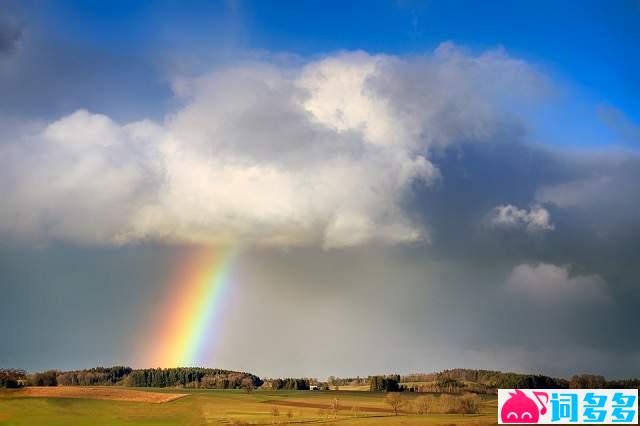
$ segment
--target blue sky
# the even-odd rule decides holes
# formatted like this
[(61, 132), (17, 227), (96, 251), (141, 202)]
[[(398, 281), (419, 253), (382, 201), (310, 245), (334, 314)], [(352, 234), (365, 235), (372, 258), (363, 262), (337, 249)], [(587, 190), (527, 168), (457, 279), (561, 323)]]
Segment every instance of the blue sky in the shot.
[(162, 67), (157, 64), (171, 55), (197, 56), (207, 67), (215, 61), (213, 51), (227, 51), (258, 50), (299, 55), (306, 58), (341, 50), (364, 50), (368, 52), (399, 55), (428, 53), (444, 41), (451, 41), (475, 52), (502, 46), (512, 56), (531, 62), (561, 84), (571, 94), (557, 102), (556, 110), (548, 116), (540, 115), (540, 125), (547, 143), (574, 145), (607, 145), (621, 140), (599, 114), (600, 109), (616, 108), (631, 123), (640, 123), (640, 48), (637, 41), (640, 37), (640, 5), (635, 1), (533, 2), (515, 2), (355, 1), (351, 2), (293, 1), (272, 2), (238, 0), (206, 2), (133, 2), (69, 1), (33, 4), (25, 14), (31, 19), (35, 17), (53, 40), (117, 56), (123, 61), (148, 63), (128, 76), (129, 81), (146, 80), (141, 84), (148, 86), (155, 80), (148, 73), (159, 73), (157, 85), (148, 89), (168, 107), (171, 94), (163, 84)]
[(135, 52), (139, 49), (187, 49), (220, 42), (242, 47), (310, 55), (345, 49), (396, 54), (417, 53), (431, 49), (447, 39), (477, 50), (502, 45), (515, 55), (544, 64), (561, 76), (573, 82), (595, 100), (616, 105), (637, 121), (640, 113), (639, 99), (640, 49), (637, 41), (640, 37), (640, 5), (634, 1), (533, 2), (413, 1), (291, 1), (273, 2), (239, 1), (189, 2), (63, 1), (33, 8), (58, 36), (104, 49)]

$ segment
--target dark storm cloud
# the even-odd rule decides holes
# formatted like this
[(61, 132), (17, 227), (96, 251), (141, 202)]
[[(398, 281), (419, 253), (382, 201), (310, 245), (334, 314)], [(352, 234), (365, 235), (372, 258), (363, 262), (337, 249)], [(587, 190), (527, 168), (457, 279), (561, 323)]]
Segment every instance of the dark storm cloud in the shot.
[(168, 277), (183, 258), (183, 251), (175, 247), (140, 246), (105, 249), (80, 248), (60, 245), (40, 249), (8, 247), (3, 243), (0, 247), (0, 292), (1, 296), (0, 323), (0, 340), (12, 343), (1, 347), (0, 354), (0, 366), (19, 366), (30, 370), (50, 368), (72, 369), (105, 364), (130, 364), (135, 362), (135, 351), (154, 317), (157, 317), (158, 300), (163, 297)]
[[(573, 258), (590, 260), (589, 253), (594, 252), (604, 255), (613, 246), (625, 247), (637, 237), (637, 230), (640, 225), (640, 195), (633, 189), (640, 176), (640, 157), (636, 152), (576, 151), (523, 144), (517, 141), (478, 144), (457, 144), (435, 154), (432, 158), (442, 174), (442, 179), (436, 187), (415, 186), (408, 203), (408, 208), (432, 229), (431, 255), (449, 258), (483, 261), (499, 258), (509, 261), (536, 257), (541, 261), (571, 262)], [(529, 235), (521, 229), (496, 229), (486, 226), (483, 219), (496, 206), (507, 204), (526, 209), (533, 205), (540, 205), (549, 211), (555, 229)]]
[[(432, 158), (444, 177), (437, 188), (416, 187), (409, 207), (426, 222), (432, 231), (432, 244), (415, 256), (427, 256), (465, 272), (443, 278), (449, 285), (439, 296), (444, 306), (459, 304), (458, 300), (468, 300), (461, 312), (474, 326), (460, 329), (466, 336), (466, 344), (487, 350), (494, 348), (520, 348), (524, 351), (542, 351), (535, 360), (519, 354), (531, 366), (545, 366), (554, 371), (562, 371), (563, 367), (555, 368), (554, 348), (574, 353), (589, 352), (594, 358), (611, 360), (610, 366), (600, 368), (622, 375), (626, 368), (635, 371), (632, 354), (640, 353), (640, 344), (629, 336), (629, 331), (637, 328), (640, 323), (634, 311), (640, 300), (638, 281), (640, 274), (640, 198), (634, 188), (639, 178), (640, 156), (633, 152), (581, 152), (526, 145), (516, 140), (482, 144), (462, 144), (449, 147)], [(494, 206), (508, 204), (524, 208), (537, 204), (547, 209), (554, 225), (553, 230), (531, 234), (520, 228), (500, 229), (485, 226), (483, 218)], [(586, 361), (580, 368), (590, 369)], [(514, 285), (508, 283), (514, 280), (521, 280)]]
[[(400, 253), (396, 250), (367, 248), (326, 251), (319, 249), (288, 251), (245, 251), (234, 264), (217, 336), (210, 342), (215, 348), (212, 365), (253, 371), (262, 375), (309, 375), (316, 376), (425, 371), (459, 366), (519, 370), (565, 375), (588, 371), (615, 376), (637, 375), (637, 343), (627, 335), (636, 323), (606, 305), (558, 305), (552, 310), (503, 292), (511, 264), (479, 264), (431, 259), (427, 253)], [(144, 246), (114, 249), (58, 248), (40, 251), (3, 250), (0, 281), (6, 307), (0, 314), (1, 323), (15, 326), (1, 328), (0, 335), (14, 342), (10, 350), (2, 350), (2, 363), (31, 369), (88, 367), (96, 363), (123, 362), (143, 367), (138, 356), (153, 347), (139, 344), (150, 336), (144, 334), (165, 306), (170, 276), (181, 263), (184, 249)], [(47, 347), (46, 357), (39, 348)]]
[(0, 16), (0, 61), (3, 55), (9, 55), (16, 49), (22, 37), (23, 30), (19, 25), (8, 18)]
[[(570, 174), (558, 163), (559, 159), (548, 150), (529, 146), (519, 142), (517, 135), (513, 141), (457, 144), (435, 152), (433, 158), (443, 177), (436, 187), (430, 189), (416, 185), (407, 206), (432, 229), (433, 244), (430, 249), (433, 255), (449, 258), (476, 259), (484, 262), (484, 257), (517, 256), (518, 251), (535, 249), (538, 240), (516, 230), (507, 231), (493, 230), (483, 226), (485, 217), (496, 206), (510, 204), (522, 208), (528, 208), (535, 200), (535, 194), (539, 186), (569, 178)], [(485, 246), (485, 250), (477, 249)]]

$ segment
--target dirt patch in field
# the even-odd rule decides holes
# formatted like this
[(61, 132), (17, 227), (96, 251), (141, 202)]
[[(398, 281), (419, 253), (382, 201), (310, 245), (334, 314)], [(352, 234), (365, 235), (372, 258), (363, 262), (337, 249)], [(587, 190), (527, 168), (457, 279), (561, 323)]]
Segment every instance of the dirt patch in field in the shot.
[(163, 403), (172, 401), (188, 395), (186, 394), (149, 392), (118, 387), (94, 387), (72, 386), (60, 386), (56, 387), (27, 387), (16, 392), (15, 396), (39, 397), (56, 398), (75, 398), (105, 400), (126, 401), (156, 403)]
[[(314, 403), (298, 401), (276, 400), (268, 400), (263, 402), (263, 403), (272, 405), (294, 407), (305, 408), (330, 409), (330, 404), (328, 403), (323, 404), (319, 403)], [(360, 406), (356, 406), (359, 411), (362, 412), (388, 413), (392, 413), (394, 412), (390, 409), (375, 407)], [(344, 405), (340, 404), (340, 411), (348, 410), (352, 410), (354, 406)], [(400, 410), (398, 411), (403, 413), (406, 411)]]

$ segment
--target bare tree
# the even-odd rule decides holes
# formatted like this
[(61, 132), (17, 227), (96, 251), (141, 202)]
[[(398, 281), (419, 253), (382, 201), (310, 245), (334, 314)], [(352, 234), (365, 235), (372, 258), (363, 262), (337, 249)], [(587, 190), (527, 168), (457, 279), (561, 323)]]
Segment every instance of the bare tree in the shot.
[(385, 401), (393, 410), (395, 415), (397, 416), (400, 408), (405, 405), (405, 401), (399, 392), (389, 392), (385, 397)]
[(247, 377), (247, 378), (242, 379), (241, 384), (241, 388), (245, 390), (247, 393), (251, 393), (252, 392), (254, 388), (254, 384), (251, 378)]
[(462, 411), (462, 414), (478, 414), (479, 412), (480, 399), (478, 395), (472, 394), (465, 394), (464, 396), (460, 397), (459, 401), (460, 407), (460, 411)]
[(339, 402), (337, 398), (334, 398), (331, 403), (330, 408), (331, 411), (335, 420), (339, 412), (340, 408)]
[(423, 396), (416, 399), (413, 404), (416, 414), (421, 415), (430, 413), (433, 405), (433, 396)]
[(449, 394), (442, 394), (439, 398), (439, 403), (441, 407), (442, 412), (451, 414), (457, 412), (457, 402), (456, 397)]

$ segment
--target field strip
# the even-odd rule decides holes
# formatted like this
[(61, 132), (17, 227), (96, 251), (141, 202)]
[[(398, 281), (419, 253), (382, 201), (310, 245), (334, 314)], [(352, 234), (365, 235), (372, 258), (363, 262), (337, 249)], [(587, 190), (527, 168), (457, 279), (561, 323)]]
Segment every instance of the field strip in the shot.
[[(266, 400), (261, 403), (273, 405), (292, 407), (307, 408), (330, 409), (330, 403), (321, 404), (323, 403), (315, 403), (299, 401), (275, 400)], [(394, 413), (391, 409), (375, 407), (359, 406), (354, 406), (361, 412), (390, 413)], [(340, 404), (340, 411), (347, 410), (352, 410), (353, 406), (345, 405)], [(400, 410), (398, 412), (407, 413), (409, 411)]]
[(37, 397), (58, 398), (72, 398), (89, 399), (138, 402), (157, 403), (166, 403), (186, 396), (189, 394), (149, 392), (118, 387), (61, 386), (55, 387), (27, 387), (15, 393), (15, 396)]

